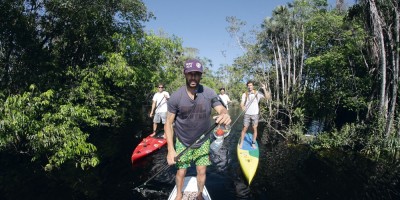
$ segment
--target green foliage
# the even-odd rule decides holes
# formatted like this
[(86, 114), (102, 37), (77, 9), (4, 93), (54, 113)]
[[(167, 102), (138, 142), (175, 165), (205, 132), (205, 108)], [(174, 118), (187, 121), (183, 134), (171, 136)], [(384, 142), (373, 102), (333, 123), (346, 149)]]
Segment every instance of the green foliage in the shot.
[(343, 151), (350, 151), (360, 153), (373, 160), (380, 161), (386, 163), (392, 163), (398, 159), (398, 153), (400, 150), (400, 140), (398, 137), (394, 137), (386, 138), (384, 135), (384, 120), (380, 119), (381, 120), (377, 119), (376, 122), (369, 124), (358, 123), (358, 124), (353, 123), (344, 125), (341, 130), (334, 130), (330, 132), (324, 132), (318, 135), (316, 139), (312, 142), (312, 147), (317, 150), (322, 149), (339, 149)]
[(80, 106), (74, 106), (69, 104), (56, 107), (54, 95), (54, 91), (50, 90), (40, 94), (33, 92), (26, 92), (21, 95), (12, 95), (7, 98), (0, 110), (1, 121), (0, 132), (0, 150), (13, 149), (17, 152), (22, 152), (31, 155), (33, 160), (43, 159), (45, 155), (49, 162), (44, 169), (49, 170), (53, 167), (58, 167), (67, 160), (80, 159), (81, 167), (94, 166), (99, 163), (95, 155), (96, 147), (86, 141), (88, 137), (88, 133), (83, 133), (79, 126), (81, 122), (93, 121), (93, 116), (90, 115), (90, 109)]
[(104, 58), (100, 55), (105, 52), (115, 51), (113, 37), (116, 32), (125, 35), (142, 35), (142, 21), (146, 21), (151, 15), (147, 15), (146, 8), (141, 0), (127, 1), (123, 0), (109, 1), (102, 0), (86, 1), (68, 0), (62, 1), (58, 0), (40, 1), (35, 0), (31, 1), (11, 1), (7, 0), (0, 3), (0, 46), (0, 90), (14, 94), (26, 90), (30, 84), (36, 84), (41, 90), (54, 89), (63, 85), (65, 71), (68, 66), (79, 66), (83, 68), (104, 63)]
[(364, 140), (365, 144), (364, 148), (361, 151), (362, 153), (375, 160), (379, 160), (387, 162), (391, 162), (395, 161), (399, 159), (400, 145), (400, 139), (398, 136), (394, 136), (396, 130), (392, 130), (393, 132), (390, 137), (386, 137), (384, 133), (385, 133), (385, 119), (381, 117), (377, 113), (374, 115), (375, 121), (368, 126), (369, 134), (366, 135)]
[[(284, 133), (287, 138), (295, 142), (302, 142), (306, 119), (322, 121), (326, 131), (318, 136), (313, 144), (315, 148), (336, 148), (361, 152), (372, 158), (391, 158), (398, 157), (398, 139), (394, 137), (387, 139), (383, 138), (384, 124), (375, 123), (378, 119), (371, 112), (376, 102), (376, 89), (379, 82), (374, 74), (377, 70), (373, 67), (375, 55), (369, 48), (370, 43), (369, 30), (364, 29), (365, 20), (350, 20), (343, 12), (334, 10), (327, 10), (327, 2), (323, 0), (307, 1), (300, 1), (296, 0), (284, 6), (278, 6), (273, 12), (272, 17), (265, 19), (257, 36), (257, 42), (253, 45), (246, 45), (246, 54), (235, 60), (234, 68), (229, 75), (240, 72), (238, 82), (249, 79), (256, 79), (269, 83), (273, 96), (272, 106), (268, 120), (274, 128), (279, 127), (278, 133)], [(290, 85), (289, 80), (291, 75), (296, 77), (298, 81), (301, 77), (301, 82)], [(302, 74), (296, 75), (299, 70), (304, 59), (304, 67)], [(231, 29), (229, 33), (238, 33), (239, 29)], [(231, 81), (227, 85), (232, 85), (237, 82)], [(301, 46), (304, 45), (304, 54)], [(394, 131), (391, 135), (397, 135)], [(232, 26), (237, 28), (241, 26)]]
[(305, 118), (304, 109), (300, 108), (295, 108), (294, 110), (292, 109), (286, 109), (286, 112), (288, 112), (288, 116), (290, 121), (287, 129), (286, 134), (287, 138), (292, 142), (296, 143), (300, 143), (306, 140), (305, 135), (304, 137), (305, 123), (304, 125)]
[(309, 30), (306, 35), (307, 40), (309, 55), (305, 62), (306, 66), (306, 75), (308, 83), (305, 98), (307, 114), (313, 118), (324, 119), (329, 123), (330, 127), (335, 127), (335, 121), (340, 121), (340, 125), (346, 122), (354, 122), (355, 119), (345, 119), (337, 115), (339, 111), (345, 113), (356, 113), (358, 119), (366, 116), (359, 116), (360, 113), (366, 112), (368, 102), (367, 98), (371, 91), (372, 83), (371, 75), (368, 73), (368, 69), (364, 62), (364, 57), (360, 49), (365, 48), (365, 39), (366, 35), (358, 23), (354, 22), (353, 23), (344, 21), (344, 17), (333, 12), (328, 13), (315, 15), (307, 23), (307, 29)]
[(245, 71), (241, 68), (237, 66), (233, 66), (228, 65), (221, 67), (216, 71), (214, 75), (218, 80), (217, 85), (218, 83), (218, 88), (224, 87), (226, 90), (226, 94), (228, 94), (229, 95), (231, 100), (236, 100), (240, 101), (241, 97), (241, 96), (246, 89), (246, 84), (243, 80), (247, 78)]
[[(179, 41), (166, 38), (160, 38), (153, 35), (148, 35), (142, 40), (136, 40), (132, 37), (124, 37), (116, 34), (115, 39), (120, 45), (120, 52), (102, 54), (107, 62), (89, 68), (71, 67), (67, 68), (64, 78), (68, 82), (55, 90), (49, 90), (40, 94), (35, 85), (30, 86), (31, 92), (25, 92), (21, 94), (11, 95), (6, 98), (3, 105), (0, 109), (1, 113), (0, 130), (0, 150), (14, 150), (15, 154), (21, 152), (31, 155), (32, 161), (45, 162), (44, 170), (52, 170), (68, 162), (73, 162), (78, 167), (83, 169), (96, 166), (100, 161), (96, 154), (98, 148), (88, 141), (90, 136), (96, 133), (101, 126), (116, 127), (123, 123), (127, 110), (132, 109), (141, 105), (133, 102), (139, 102), (143, 100), (143, 84), (156, 79), (160, 76), (161, 65), (168, 62), (169, 56), (168, 52), (172, 52), (181, 47)], [(146, 61), (152, 62), (150, 67)], [(148, 46), (142, 49), (141, 46)]]
[(354, 149), (355, 144), (355, 140), (356, 142), (359, 135), (358, 130), (364, 126), (357, 124), (347, 124), (343, 126), (341, 130), (334, 130), (330, 132), (325, 132), (321, 133), (317, 136), (317, 140), (313, 143), (312, 147), (316, 149), (327, 148), (334, 148), (343, 150)]
[(181, 39), (174, 37), (168, 37), (167, 35), (157, 36), (153, 34), (149, 34), (144, 36), (141, 40), (138, 40), (133, 37), (122, 37), (121, 35), (117, 35), (114, 37), (120, 44), (118, 49), (123, 55), (126, 60), (128, 65), (132, 67), (137, 74), (134, 88), (143, 94), (148, 94), (150, 89), (151, 93), (156, 92), (155, 86), (160, 82), (166, 85), (170, 91), (176, 88), (174, 81), (183, 79), (177, 77), (182, 77), (182, 69), (183, 63), (180, 59), (180, 55), (183, 50)]

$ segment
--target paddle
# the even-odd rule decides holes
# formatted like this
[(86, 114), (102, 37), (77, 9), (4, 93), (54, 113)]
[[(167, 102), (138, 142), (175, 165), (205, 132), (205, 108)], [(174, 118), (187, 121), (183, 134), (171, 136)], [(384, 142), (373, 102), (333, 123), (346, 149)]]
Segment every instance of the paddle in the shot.
[(165, 97), (165, 94), (158, 104), (154, 110), (154, 113), (157, 109), (161, 104)]
[[(157, 106), (155, 107), (153, 116), (153, 120), (154, 122), (154, 117), (158, 114), (156, 112), (160, 105), (165, 103), (162, 103), (163, 99), (164, 101), (165, 96), (164, 91), (160, 94), (164, 94), (162, 98), (159, 102)], [(156, 132), (156, 131), (155, 129), (152, 134)], [(146, 117), (150, 117), (151, 118), (149, 115)], [(153, 128), (154, 130), (154, 125), (153, 124)], [(150, 111), (153, 112), (153, 110)], [(152, 106), (153, 108), (153, 105)]]
[[(197, 140), (181, 152), (173, 159), (176, 161), (178, 161), (180, 158), (182, 156), (194, 145), (196, 144), (209, 134), (209, 133), (219, 124), (215, 123), (207, 130), (203, 133), (201, 135)], [(169, 166), (167, 162), (159, 171), (142, 184), (137, 187), (136, 187), (133, 189), (139, 192), (140, 192), (141, 187), (145, 186), (148, 182), (152, 180), (161, 173), (170, 167), (170, 164)]]
[(154, 113), (153, 118), (155, 115), (155, 113), (157, 109), (161, 104), (165, 97), (164, 95), (163, 97), (155, 108), (154, 111)]

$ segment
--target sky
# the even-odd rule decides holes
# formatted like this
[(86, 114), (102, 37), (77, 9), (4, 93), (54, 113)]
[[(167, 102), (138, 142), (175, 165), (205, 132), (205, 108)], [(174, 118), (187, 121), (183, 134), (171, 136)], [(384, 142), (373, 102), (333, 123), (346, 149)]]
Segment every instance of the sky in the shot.
[[(235, 41), (225, 29), (230, 25), (226, 21), (226, 17), (231, 16), (235, 16), (236, 18), (246, 22), (246, 26), (243, 29), (249, 37), (251, 35), (250, 30), (255, 30), (259, 29), (264, 19), (268, 17), (272, 16), (272, 12), (278, 5), (286, 5), (289, 0), (143, 0), (149, 12), (153, 13), (157, 19), (144, 23), (145, 31), (152, 31), (156, 33), (160, 31), (164, 32), (171, 36), (174, 35), (182, 39), (184, 47), (190, 47), (198, 49), (200, 58), (204, 57), (210, 59), (213, 64), (212, 70), (216, 70), (220, 66), (232, 64), (235, 58), (240, 56), (244, 53)], [(335, 0), (328, 0), (329, 3), (334, 5)]]

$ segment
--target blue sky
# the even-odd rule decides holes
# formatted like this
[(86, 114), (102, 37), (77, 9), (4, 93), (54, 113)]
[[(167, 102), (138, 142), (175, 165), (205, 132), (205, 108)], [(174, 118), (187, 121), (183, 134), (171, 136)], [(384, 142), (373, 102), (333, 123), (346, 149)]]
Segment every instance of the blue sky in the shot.
[[(145, 30), (157, 32), (160, 30), (170, 35), (174, 35), (183, 39), (183, 46), (197, 48), (201, 58), (205, 57), (212, 60), (214, 70), (223, 65), (232, 64), (234, 59), (243, 54), (235, 41), (225, 29), (230, 25), (226, 21), (226, 16), (233, 16), (247, 23), (244, 28), (249, 36), (251, 34), (246, 31), (259, 28), (264, 18), (272, 16), (272, 10), (279, 5), (287, 5), (288, 0), (190, 0), (143, 0), (148, 10), (154, 13), (156, 19), (144, 24), (146, 26)], [(328, 0), (331, 4), (336, 0)], [(225, 56), (221, 52), (225, 51)]]

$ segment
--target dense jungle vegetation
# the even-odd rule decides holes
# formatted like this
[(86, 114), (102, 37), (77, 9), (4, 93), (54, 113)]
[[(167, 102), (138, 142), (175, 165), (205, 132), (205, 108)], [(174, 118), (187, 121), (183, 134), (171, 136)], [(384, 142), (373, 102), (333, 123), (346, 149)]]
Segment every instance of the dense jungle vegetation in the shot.
[[(197, 57), (196, 47), (182, 47), (182, 39), (173, 35), (149, 33), (144, 31), (145, 22), (154, 18), (142, 1), (102, 0), (30, 0), (2, 0), (0, 7), (0, 157), (30, 160), (32, 171), (52, 172), (73, 166), (84, 171), (102, 163), (102, 157), (98, 152), (114, 138), (98, 135), (100, 131), (123, 128), (129, 125), (141, 123), (143, 119), (138, 113), (149, 100), (160, 80), (165, 83), (170, 93), (183, 84), (182, 65), (187, 58)], [(331, 9), (325, 0), (295, 0), (287, 5), (276, 7), (271, 17), (266, 17), (253, 41), (241, 28), (247, 23), (233, 16), (227, 16), (227, 30), (245, 53), (236, 59), (233, 65), (222, 66), (216, 71), (211, 71), (212, 61), (207, 58), (199, 58), (207, 65), (202, 83), (218, 91), (218, 87), (225, 87), (233, 99), (239, 99), (247, 80), (254, 80), (258, 83), (267, 83), (273, 100), (263, 103), (262, 117), (267, 120), (267, 129), (289, 144), (301, 143), (307, 139), (305, 135), (311, 123), (316, 121), (324, 129), (315, 134), (315, 138), (310, 144), (316, 150), (331, 148), (363, 155), (372, 160), (393, 165), (395, 170), (399, 171), (400, 145), (400, 114), (398, 93), (399, 89), (399, 51), (400, 9), (398, 0), (360, 0), (350, 7), (344, 7), (344, 0), (338, 0), (336, 6)], [(0, 185), (0, 192), (6, 189)]]

